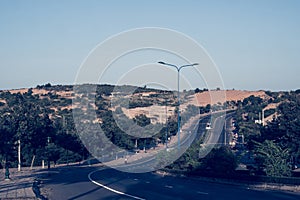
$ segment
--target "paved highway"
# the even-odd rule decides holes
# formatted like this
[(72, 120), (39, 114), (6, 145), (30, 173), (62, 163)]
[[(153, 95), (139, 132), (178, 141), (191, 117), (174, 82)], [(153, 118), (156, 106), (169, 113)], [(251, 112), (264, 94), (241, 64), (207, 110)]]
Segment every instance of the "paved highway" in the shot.
[[(142, 155), (145, 156), (133, 161), (131, 160), (126, 164), (123, 162), (114, 162), (118, 164), (113, 167), (116, 169), (126, 172), (132, 172), (136, 173), (153, 171), (162, 167), (160, 164), (160, 160), (159, 156), (155, 153), (147, 153), (147, 155)], [(199, 138), (204, 135), (206, 124), (210, 119), (209, 115), (197, 120), (197, 124), (192, 124), (190, 128), (185, 131), (188, 133), (182, 134), (181, 143), (181, 147), (180, 152), (186, 151), (186, 150), (191, 144), (195, 138)], [(209, 130), (209, 134), (207, 138), (207, 143), (212, 144), (217, 143), (222, 132), (224, 123), (225, 115), (218, 117), (214, 120), (214, 129)], [(177, 150), (177, 142), (168, 145), (169, 150)], [(163, 150), (158, 151), (165, 151), (165, 149), (161, 149)], [(214, 145), (209, 146), (212, 148)]]
[[(218, 143), (220, 145), (224, 145), (225, 143), (227, 144), (229, 143), (228, 128), (230, 128), (231, 124), (230, 123), (230, 119), (232, 119), (232, 118), (234, 114), (235, 113), (230, 113), (226, 114), (226, 121), (221, 122), (224, 124), (222, 124), (223, 128), (222, 126), (222, 131), (219, 138)], [(225, 127), (226, 127), (227, 130), (225, 130)], [(225, 125), (225, 124), (226, 122), (226, 126), (223, 125)], [(226, 136), (226, 140), (225, 138)]]
[[(128, 173), (109, 168), (83, 167), (69, 167), (63, 168), (51, 169), (49, 177), (45, 178), (42, 190), (48, 191), (48, 198), (51, 199), (108, 199), (151, 199), (159, 200), (164, 199), (207, 199), (211, 200), (216, 199), (262, 199), (266, 200), (287, 199), (300, 199), (300, 194), (291, 193), (276, 191), (261, 191), (249, 189), (245, 186), (239, 186), (214, 183), (201, 181), (196, 179), (167, 176), (163, 176), (155, 173)], [(222, 131), (224, 122), (224, 116), (216, 119), (213, 124), (213, 128), (207, 139), (207, 143), (216, 143), (220, 138), (217, 132)], [(126, 167), (131, 167), (131, 171), (142, 169), (143, 167), (147, 168), (155, 163), (155, 157), (151, 156), (129, 163)], [(200, 121), (200, 127), (197, 132), (197, 137), (201, 137), (208, 117)], [(183, 137), (182, 144), (183, 146), (191, 141)]]
[[(136, 173), (153, 171), (160, 168), (165, 166), (167, 163), (169, 164), (175, 160), (190, 146), (194, 139), (202, 136), (205, 131), (205, 125), (209, 120), (211, 116), (206, 116), (200, 119), (194, 119), (193, 123), (184, 130), (184, 134), (181, 135), (181, 139), (180, 152), (182, 153), (176, 153), (176, 155), (173, 159), (173, 155), (171, 151), (176, 151), (178, 146), (177, 145), (177, 140), (174, 142), (168, 144), (168, 152), (166, 153), (165, 147), (161, 149), (152, 150), (145, 154), (143, 153), (138, 154), (129, 156), (127, 164), (124, 161), (124, 159), (114, 160), (110, 163), (106, 163), (107, 165), (119, 170), (126, 172), (132, 172)], [(169, 156), (169, 162), (165, 158), (163, 162), (160, 155), (161, 153), (165, 156)], [(222, 130), (215, 129), (210, 132), (214, 133)], [(216, 141), (219, 138), (217, 137)], [(218, 120), (221, 121), (223, 120)], [(223, 125), (218, 125), (221, 126)]]
[(113, 169), (88, 167), (84, 168), (75, 167), (71, 168), (52, 169), (51, 177), (44, 181), (45, 187), (49, 192), (48, 199), (71, 199), (75, 200), (94, 199), (104, 200), (119, 199), (152, 199), (157, 200), (170, 199), (174, 200), (178, 199), (201, 199), (208, 200), (231, 199), (229, 200), (238, 199), (248, 200), (259, 199), (269, 200), (290, 199), (300, 199), (300, 194), (277, 191), (265, 191), (253, 190), (243, 186), (227, 185), (202, 181), (194, 179), (176, 177), (164, 176), (153, 173), (134, 174), (121, 172)]

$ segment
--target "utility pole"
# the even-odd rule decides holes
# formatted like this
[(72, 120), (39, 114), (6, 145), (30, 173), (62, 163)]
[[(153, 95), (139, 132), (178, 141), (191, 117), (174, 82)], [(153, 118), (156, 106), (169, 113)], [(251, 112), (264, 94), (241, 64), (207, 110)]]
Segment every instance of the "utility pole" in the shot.
[(135, 144), (136, 154), (138, 151), (138, 143), (136, 138), (135, 140)]
[(226, 138), (227, 134), (226, 129), (226, 118), (225, 118), (224, 131), (224, 144), (226, 147)]
[(21, 142), (19, 138), (18, 143), (18, 171), (21, 171)]
[(264, 126), (264, 109), (262, 109), (262, 126)]
[[(66, 134), (68, 135), (67, 119), (66, 121), (64, 114), (62, 117), (63, 119), (63, 129), (66, 130)], [(69, 152), (67, 148), (66, 151), (67, 156), (66, 154), (67, 158), (67, 165), (69, 165)]]
[(168, 148), (167, 144), (168, 142), (168, 123), (167, 108), (167, 104), (165, 108), (166, 123), (166, 129), (165, 144), (167, 150)]
[(47, 161), (47, 165), (48, 171), (50, 168), (50, 157), (49, 152), (50, 154), (49, 150), (49, 146), (51, 137), (48, 136), (47, 139), (48, 155)]

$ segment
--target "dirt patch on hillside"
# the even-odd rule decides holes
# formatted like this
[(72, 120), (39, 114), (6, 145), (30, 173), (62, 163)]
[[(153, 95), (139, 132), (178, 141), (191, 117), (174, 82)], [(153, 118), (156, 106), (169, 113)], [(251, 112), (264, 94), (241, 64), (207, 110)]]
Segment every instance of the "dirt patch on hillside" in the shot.
[(129, 109), (122, 108), (123, 113), (128, 117), (132, 119), (133, 118), (137, 116), (142, 114), (145, 115), (151, 119), (151, 123), (165, 123), (166, 119), (174, 114), (174, 111), (175, 107), (170, 107), (154, 105), (153, 106), (145, 107), (140, 107)]
[(196, 93), (189, 103), (199, 106), (205, 106), (208, 104), (215, 105), (213, 104), (223, 103), (225, 99), (225, 101), (235, 101), (242, 100), (252, 95), (263, 98), (264, 99), (268, 97), (265, 93), (264, 91), (251, 91), (231, 90), (227, 90), (225, 91), (221, 90), (217, 91), (215, 90), (213, 91), (207, 91), (200, 93)]
[(267, 105), (264, 109), (265, 110), (272, 109), (276, 109), (279, 105), (281, 102), (277, 103), (271, 103)]
[[(181, 112), (186, 109), (187, 105), (190, 104), (197, 106), (205, 106), (208, 104), (214, 105), (215, 104), (222, 104), (227, 101), (235, 101), (242, 100), (252, 95), (263, 98), (263, 99), (268, 98), (264, 91), (251, 91), (229, 90), (224, 91), (222, 90), (215, 90), (213, 91), (207, 91), (200, 93), (195, 94), (190, 96), (186, 98), (186, 102), (181, 104), (180, 108)], [(165, 106), (154, 105), (147, 107), (141, 107), (130, 109), (122, 109), (125, 115), (126, 115), (130, 118), (133, 118), (138, 115), (143, 114), (150, 118), (151, 118), (152, 122), (158, 122), (163, 123), (166, 118), (166, 111), (168, 117), (174, 115), (174, 111), (175, 107), (167, 107), (167, 112)]]
[(5, 104), (6, 104), (6, 100), (2, 99), (0, 99), (0, 102), (4, 103)]
[(29, 89), (23, 88), (25, 89), (19, 89), (7, 90), (12, 94), (17, 94), (18, 93), (23, 94), (29, 91), (27, 90)]
[[(49, 93), (50, 93), (61, 96), (63, 98), (72, 98), (74, 92), (72, 91), (59, 91), (51, 90), (41, 89), (33, 88), (32, 90), (32, 94), (35, 95), (40, 95), (38, 96), (47, 95)], [(18, 93), (23, 94), (29, 91), (29, 89), (15, 89), (11, 90), (7, 90), (12, 94), (16, 94)]]

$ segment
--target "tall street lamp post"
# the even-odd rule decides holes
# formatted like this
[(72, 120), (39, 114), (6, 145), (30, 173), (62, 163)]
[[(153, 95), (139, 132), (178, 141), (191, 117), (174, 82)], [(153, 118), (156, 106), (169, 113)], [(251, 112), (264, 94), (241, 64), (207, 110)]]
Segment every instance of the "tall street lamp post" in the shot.
[(198, 63), (189, 64), (185, 65), (183, 65), (179, 67), (173, 64), (166, 63), (161, 61), (158, 62), (158, 63), (163, 65), (170, 66), (176, 68), (176, 69), (178, 73), (177, 74), (177, 86), (178, 92), (177, 90), (178, 94), (177, 96), (178, 102), (178, 103), (177, 121), (178, 125), (177, 129), (178, 145), (178, 150), (180, 150), (180, 93), (179, 89), (180, 83), (180, 71), (182, 68), (194, 66), (198, 65)]

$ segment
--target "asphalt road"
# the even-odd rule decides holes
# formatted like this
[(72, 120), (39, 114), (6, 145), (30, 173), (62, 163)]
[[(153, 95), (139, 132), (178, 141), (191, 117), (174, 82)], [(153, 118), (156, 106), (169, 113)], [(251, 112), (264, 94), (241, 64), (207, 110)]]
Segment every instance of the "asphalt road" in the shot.
[[(145, 154), (137, 155), (138, 159), (134, 159), (134, 160), (130, 158), (128, 159), (128, 163), (122, 162), (117, 162), (113, 161), (113, 164), (108, 166), (112, 166), (116, 169), (127, 172), (139, 173), (140, 172), (146, 172), (153, 171), (162, 167), (166, 165), (166, 164), (160, 164), (165, 162), (164, 161), (162, 162), (158, 152), (150, 152)], [(176, 155), (179, 157), (182, 153), (184, 153), (194, 140), (196, 138), (198, 138), (202, 136), (205, 131), (205, 126), (208, 121), (210, 118), (210, 116), (207, 116), (197, 120), (197, 124), (192, 124), (190, 128), (186, 129), (185, 128), (186, 134), (182, 134), (180, 153)], [(178, 150), (177, 140), (176, 142), (171, 144), (169, 142), (168, 147), (168, 152), (174, 151)], [(210, 130), (214, 134), (210, 134), (214, 136), (217, 131), (221, 132), (223, 125), (218, 125), (222, 128)], [(158, 150), (160, 153), (164, 153), (166, 149), (162, 149)], [(166, 163), (170, 163), (169, 164), (172, 162), (172, 158), (171, 160)], [(218, 137), (216, 137), (216, 140), (218, 140)], [(223, 120), (217, 120), (219, 121), (217, 122), (221, 121)], [(121, 155), (120, 152), (119, 155)], [(173, 158), (176, 159), (178, 158)]]
[[(218, 144), (220, 145), (224, 145), (225, 143), (228, 144), (229, 142), (229, 137), (230, 139), (228, 129), (229, 128), (232, 126), (230, 122), (230, 119), (232, 119), (232, 115), (233, 117), (234, 113), (228, 113), (230, 114), (226, 114), (226, 121), (223, 121), (223, 125), (222, 123), (223, 128), (221, 129), (223, 129), (218, 140)], [(226, 122), (226, 126), (224, 128), (224, 126)], [(226, 140), (225, 138), (226, 136)]]
[(290, 193), (278, 191), (262, 191), (249, 189), (245, 186), (227, 185), (197, 180), (196, 179), (164, 176), (153, 173), (145, 173), (137, 174), (121, 172), (113, 169), (87, 167), (85, 168), (74, 167), (68, 168), (52, 169), (51, 174), (48, 178), (44, 180), (44, 186), (49, 192), (48, 199), (71, 199), (75, 200), (92, 199), (106, 200), (117, 199), (151, 199), (155, 200), (168, 199), (176, 200), (177, 199), (202, 199), (206, 200), (233, 199), (241, 199), (245, 200), (260, 199), (268, 200), (287, 199), (300, 199), (300, 194)]
[[(289, 193), (278, 191), (261, 191), (250, 189), (245, 186), (240, 186), (207, 182), (195, 179), (159, 175), (155, 173), (128, 173), (109, 168), (83, 167), (66, 167), (62, 168), (51, 169), (50, 175), (45, 178), (44, 177), (42, 191), (46, 191), (48, 199), (83, 199), (102, 199), (106, 200), (115, 199), (152, 199), (156, 200), (167, 199), (210, 199), (231, 199), (262, 199), (266, 200), (287, 199), (300, 199), (300, 194)], [(220, 138), (217, 132), (222, 131), (224, 123), (223, 116), (216, 119), (207, 142), (213, 143), (217, 142)], [(153, 157), (147, 157), (129, 164), (125, 167), (136, 167), (138, 170), (153, 164)], [(204, 121), (200, 120), (199, 128), (197, 133), (199, 138), (208, 119), (205, 117)], [(183, 138), (182, 145), (191, 142), (187, 139)]]
[[(132, 161), (127, 164), (120, 164), (116, 167), (113, 168), (118, 169), (122, 171), (139, 173), (137, 172), (153, 171), (153, 169), (158, 169), (160, 165), (156, 162), (158, 162), (157, 158), (157, 154), (153, 154), (153, 155), (145, 157), (135, 161)], [(195, 139), (198, 139), (204, 135), (204, 132), (208, 131), (206, 129), (205, 131), (206, 123), (210, 120), (210, 116), (206, 116), (204, 117), (199, 119), (195, 125), (191, 125), (191, 129), (185, 130), (189, 133), (183, 134), (180, 147), (181, 147), (180, 152), (181, 150), (180, 156), (188, 148)], [(212, 142), (213, 144), (218, 142), (224, 126), (225, 115), (221, 115), (223, 116), (217, 117), (214, 121), (214, 128), (210, 130), (209, 131), (209, 135), (207, 143), (211, 144)], [(175, 143), (171, 144), (168, 145), (169, 150), (177, 150), (178, 146), (176, 141)]]

